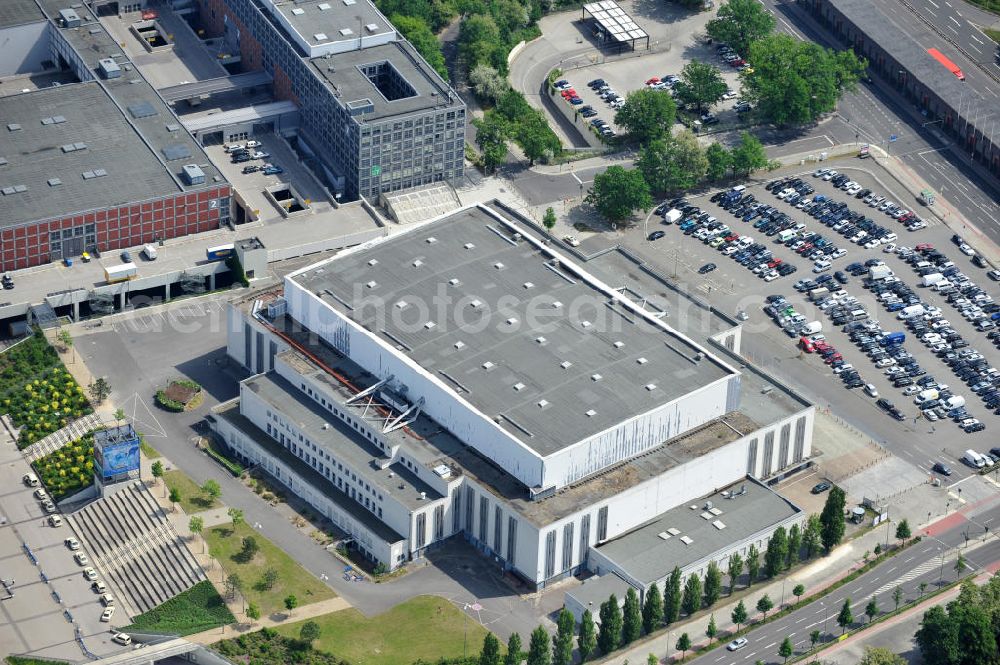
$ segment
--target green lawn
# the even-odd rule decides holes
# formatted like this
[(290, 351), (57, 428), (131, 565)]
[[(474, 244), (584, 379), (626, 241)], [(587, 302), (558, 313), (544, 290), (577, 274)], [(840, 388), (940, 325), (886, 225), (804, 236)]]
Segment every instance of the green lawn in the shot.
[(122, 630), (141, 630), (188, 635), (235, 622), (235, 618), (226, 606), (223, 600), (209, 580), (205, 580), (149, 611), (134, 618), (134, 623)]
[(33, 468), (53, 500), (58, 501), (77, 492), (93, 484), (93, 433), (88, 433), (79, 439), (69, 443), (32, 463)]
[(5, 660), (9, 665), (71, 665), (64, 661), (51, 660), (47, 659), (38, 659), (27, 657), (7, 656)]
[(996, 30), (992, 29), (984, 28), (983, 31), (985, 34), (998, 44), (1000, 44), (1000, 30)]
[[(203, 535), (208, 543), (210, 554), (218, 560), (228, 575), (236, 574), (243, 583), (243, 593), (247, 601), (256, 603), (264, 616), (277, 612), (284, 612), (284, 597), (295, 595), (300, 605), (305, 605), (335, 597), (334, 592), (290, 558), (287, 554), (264, 536), (246, 524), (242, 524), (234, 530), (230, 524), (206, 529)], [(253, 536), (260, 549), (251, 561), (243, 562), (239, 555), (242, 549), (242, 539), (247, 536)], [(278, 574), (277, 580), (270, 589), (265, 588), (262, 579), (267, 568), (274, 568)]]
[[(368, 619), (355, 609), (347, 609), (312, 619), (321, 626), (321, 636), (314, 644), (315, 648), (332, 653), (354, 665), (409, 665), (419, 659), (435, 663), (441, 658), (462, 657), (466, 627), (468, 654), (479, 654), (486, 630), (471, 618), (467, 620), (461, 610), (448, 600), (434, 596), (418, 596), (396, 606), (387, 612)], [(290, 637), (298, 637), (302, 621), (279, 627), (277, 632)]]
[(163, 479), (166, 483), (169, 491), (175, 488), (180, 492), (181, 498), (180, 505), (187, 514), (195, 513), (219, 507), (223, 504), (219, 501), (212, 499), (202, 492), (199, 486), (180, 470), (173, 470), (165, 473)]

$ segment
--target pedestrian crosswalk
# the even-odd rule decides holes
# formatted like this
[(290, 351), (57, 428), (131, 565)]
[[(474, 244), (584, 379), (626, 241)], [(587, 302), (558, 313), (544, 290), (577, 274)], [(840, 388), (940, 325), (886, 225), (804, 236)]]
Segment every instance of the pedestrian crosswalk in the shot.
[(905, 575), (884, 585), (876, 590), (873, 595), (879, 595), (900, 585), (910, 581), (927, 573), (942, 564), (940, 559), (935, 558), (924, 562), (908, 571)]

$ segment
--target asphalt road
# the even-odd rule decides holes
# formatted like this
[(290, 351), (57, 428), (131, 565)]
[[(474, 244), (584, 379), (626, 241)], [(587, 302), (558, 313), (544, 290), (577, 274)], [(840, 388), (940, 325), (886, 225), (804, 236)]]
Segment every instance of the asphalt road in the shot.
[[(941, 584), (953, 581), (957, 575), (954, 569), (959, 545), (965, 545), (967, 532), (971, 537), (971, 543), (981, 539), (985, 531), (983, 525), (1000, 519), (1000, 506), (995, 506), (968, 520), (963, 517), (950, 519), (955, 525), (935, 536), (927, 537), (904, 552), (887, 560), (867, 573), (836, 590), (822, 599), (748, 633), (749, 645), (734, 653), (719, 648), (689, 662), (699, 665), (722, 663), (753, 663), (759, 659), (769, 664), (783, 662), (777, 649), (785, 637), (791, 637), (797, 654), (810, 649), (810, 633), (814, 630), (821, 630), (821, 640), (833, 639), (842, 633), (836, 619), (845, 600), (850, 598), (855, 627), (867, 620), (864, 613), (866, 605), (873, 596), (882, 612), (894, 608), (893, 591), (897, 586), (901, 587), (906, 601), (920, 596), (919, 583), (926, 583), (929, 591)], [(963, 553), (970, 570), (978, 572), (1000, 561), (1000, 538), (990, 533), (983, 545)]]
[[(988, 27), (1000, 21), (997, 17), (964, 2), (940, 0), (908, 0), (911, 7), (926, 20), (932, 30), (961, 48), (964, 55), (979, 67), (993, 76), (1000, 76), (1000, 63), (997, 59), (998, 45), (982, 32), (980, 26)], [(983, 87), (983, 91), (996, 102), (1000, 87), (995, 81)], [(898, 0), (891, 0), (885, 7), (900, 7), (902, 11), (910, 11)]]

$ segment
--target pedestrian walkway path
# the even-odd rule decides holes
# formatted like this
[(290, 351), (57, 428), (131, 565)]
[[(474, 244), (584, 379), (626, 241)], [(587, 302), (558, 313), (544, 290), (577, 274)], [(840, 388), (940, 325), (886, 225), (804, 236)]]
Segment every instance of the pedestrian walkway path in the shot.
[(352, 606), (340, 596), (297, 608), (291, 614), (279, 613), (257, 620), (252, 623), (237, 623), (221, 628), (217, 628), (188, 636), (186, 639), (192, 642), (203, 644), (211, 644), (223, 639), (236, 637), (244, 633), (258, 630), (265, 627), (274, 627), (293, 622), (298, 622), (350, 608)]

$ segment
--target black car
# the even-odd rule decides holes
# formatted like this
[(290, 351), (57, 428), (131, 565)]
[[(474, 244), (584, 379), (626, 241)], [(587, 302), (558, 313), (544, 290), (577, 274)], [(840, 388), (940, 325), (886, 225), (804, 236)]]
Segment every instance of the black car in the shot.
[(591, 81), (587, 84), (589, 88), (594, 89), (598, 89), (606, 84), (605, 79), (599, 78)]
[(953, 473), (950, 467), (940, 462), (936, 462), (933, 466), (931, 470), (935, 472), (945, 476), (949, 476)]
[(14, 288), (14, 282), (9, 274), (4, 274), (0, 280), (2, 284), (3, 289), (9, 290)]
[(887, 411), (895, 409), (895, 407), (892, 402), (885, 398), (881, 398), (876, 401), (876, 405), (880, 408)]
[(653, 241), (657, 240), (664, 237), (666, 235), (664, 231), (658, 230), (653, 232), (648, 236), (648, 240)]
[(713, 271), (717, 268), (716, 264), (712, 263), (707, 263), (697, 270), (699, 274), (706, 274)]
[(129, 263), (132, 261), (131, 256), (129, 251), (125, 250), (120, 253), (120, 258), (123, 263)]
[(834, 274), (834, 278), (841, 284), (846, 284), (849, 280), (848, 276), (842, 271), (836, 271)]
[(811, 494), (820, 494), (831, 489), (832, 485), (828, 482), (824, 481), (815, 485), (811, 490)]

